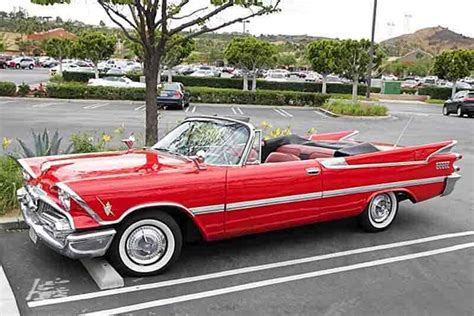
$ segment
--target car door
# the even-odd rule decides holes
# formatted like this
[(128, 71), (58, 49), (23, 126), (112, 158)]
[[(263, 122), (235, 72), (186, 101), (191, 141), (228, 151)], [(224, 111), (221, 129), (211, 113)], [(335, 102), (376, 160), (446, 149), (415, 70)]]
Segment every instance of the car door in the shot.
[(248, 164), (244, 166), (229, 168), (227, 173), (226, 194), (225, 231), (227, 236), (232, 236), (265, 231), (298, 225), (312, 222), (318, 217), (318, 207), (322, 192), (322, 186), (321, 169), (318, 161), (313, 160), (287, 162)]

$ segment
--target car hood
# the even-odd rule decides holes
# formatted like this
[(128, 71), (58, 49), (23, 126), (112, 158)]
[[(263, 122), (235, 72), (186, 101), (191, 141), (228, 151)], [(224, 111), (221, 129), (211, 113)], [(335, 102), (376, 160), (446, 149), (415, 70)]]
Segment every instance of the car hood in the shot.
[(52, 185), (58, 182), (73, 182), (95, 178), (105, 178), (130, 175), (135, 174), (157, 173), (168, 171), (193, 168), (194, 164), (184, 159), (170, 155), (159, 153), (153, 150), (135, 150), (131, 151), (111, 152), (102, 153), (60, 156), (46, 157), (23, 159), (22, 164), (26, 163), (34, 174), (43, 182), (48, 182)]

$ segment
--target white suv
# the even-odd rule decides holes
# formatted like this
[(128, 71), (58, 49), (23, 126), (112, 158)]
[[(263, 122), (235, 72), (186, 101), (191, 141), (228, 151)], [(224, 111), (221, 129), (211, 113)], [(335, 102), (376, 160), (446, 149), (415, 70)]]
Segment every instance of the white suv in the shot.
[(22, 57), (18, 63), (16, 63), (15, 67), (18, 69), (22, 68), (23, 69), (27, 68), (31, 70), (32, 69), (33, 69), (35, 65), (35, 61), (33, 58), (27, 57)]

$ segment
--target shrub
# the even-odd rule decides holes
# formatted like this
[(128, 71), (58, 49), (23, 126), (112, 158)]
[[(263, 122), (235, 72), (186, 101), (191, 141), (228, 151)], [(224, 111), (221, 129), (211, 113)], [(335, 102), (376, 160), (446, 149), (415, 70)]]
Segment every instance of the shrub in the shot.
[(317, 93), (313, 93), (289, 91), (283, 91), (261, 90), (254, 92), (231, 89), (220, 89), (204, 87), (192, 87), (188, 89), (190, 92), (192, 102), (207, 103), (240, 104), (276, 105), (288, 105), (301, 106), (305, 105), (314, 106), (321, 106), (330, 96)]
[(388, 111), (386, 107), (379, 105), (366, 105), (358, 103), (359, 104), (353, 104), (341, 102), (335, 101), (337, 102), (327, 102), (321, 107), (333, 113), (341, 115), (356, 116), (386, 116)]
[(437, 99), (446, 100), (450, 98), (451, 97), (452, 89), (450, 88), (431, 86), (423, 86), (425, 87), (420, 87), (418, 91), (420, 96), (421, 95), (427, 95), (431, 97), (433, 99)]
[(25, 97), (30, 91), (30, 86), (28, 84), (24, 83), (23, 83), (18, 86), (18, 93), (21, 97)]
[(0, 214), (4, 214), (8, 210), (16, 207), (17, 205), (16, 191), (22, 186), (22, 177), (20, 169), (18, 165), (11, 157), (7, 156), (0, 156)]
[(34, 157), (56, 155), (63, 154), (67, 154), (71, 152), (71, 145), (69, 146), (63, 151), (60, 150), (60, 147), (62, 139), (59, 135), (59, 133), (57, 130), (50, 139), (49, 132), (45, 129), (43, 133), (36, 134), (33, 130), (32, 133), (34, 147), (30, 148), (20, 139), (17, 139), (23, 152), (23, 157)]
[(17, 89), (15, 83), (6, 81), (0, 81), (0, 96), (14, 96), (16, 92)]
[[(202, 77), (180, 76), (173, 76), (173, 81), (182, 83), (187, 87), (207, 87), (233, 89), (241, 89), (243, 85), (243, 79), (239, 78), (218, 78)], [(302, 92), (321, 92), (322, 88), (322, 83), (300, 82), (274, 82), (262, 80), (258, 80), (257, 84), (257, 88), (263, 90), (295, 91)], [(63, 72), (63, 77), (64, 81), (86, 82), (95, 76), (91, 73), (70, 72)], [(352, 93), (352, 84), (333, 84), (329, 83), (327, 86), (327, 93)], [(126, 76), (135, 81), (138, 81), (143, 74), (136, 72), (126, 74)], [(366, 85), (359, 85), (358, 92), (359, 95), (365, 95), (367, 90)], [(372, 87), (370, 92), (378, 93), (380, 92), (380, 88)], [(167, 75), (161, 77), (163, 81), (167, 81)], [(121, 75), (107, 75), (108, 76), (123, 76)], [(102, 74), (100, 76), (102, 77), (106, 75)]]
[(60, 84), (54, 84), (50, 83), (46, 88), (48, 98), (49, 97), (55, 98), (78, 99), (96, 99), (119, 100), (145, 100), (145, 89), (139, 88), (119, 88), (111, 87), (89, 86), (79, 83), (71, 82)]

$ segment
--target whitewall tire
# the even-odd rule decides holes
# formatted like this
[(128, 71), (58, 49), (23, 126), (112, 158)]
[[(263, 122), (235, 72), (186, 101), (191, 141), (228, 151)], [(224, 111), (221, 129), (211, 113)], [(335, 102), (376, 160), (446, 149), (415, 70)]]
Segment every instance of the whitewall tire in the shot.
[(382, 231), (388, 228), (393, 222), (397, 214), (398, 210), (398, 201), (396, 196), (394, 192), (387, 192), (385, 193), (381, 193), (374, 196), (365, 210), (359, 217), (359, 222), (364, 230), (371, 232), (375, 232)]
[(182, 237), (180, 228), (174, 219), (167, 214), (159, 211), (151, 211), (140, 214), (125, 221), (120, 226), (109, 250), (109, 258), (116, 269), (122, 273), (134, 276), (144, 276), (156, 274), (163, 271), (173, 263), (178, 258), (181, 251), (182, 243)]

